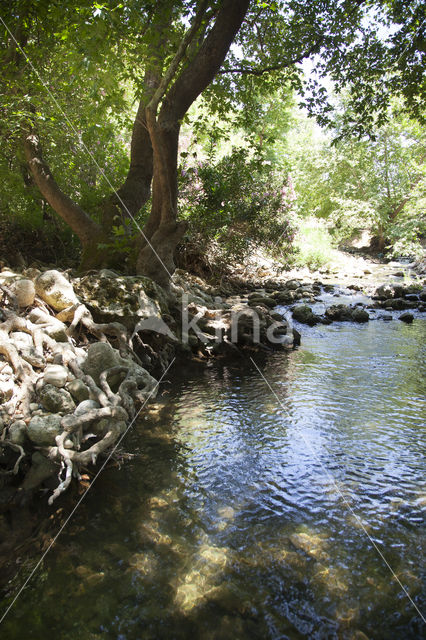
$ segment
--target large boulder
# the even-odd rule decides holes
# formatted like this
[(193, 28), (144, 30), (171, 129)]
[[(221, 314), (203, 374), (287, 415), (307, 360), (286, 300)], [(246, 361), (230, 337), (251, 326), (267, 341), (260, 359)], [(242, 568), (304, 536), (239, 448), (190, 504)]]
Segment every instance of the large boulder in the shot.
[(50, 270), (40, 274), (35, 281), (35, 286), (37, 294), (56, 311), (61, 311), (79, 302), (79, 301), (70, 282), (58, 270)]
[[(87, 358), (82, 364), (83, 372), (92, 377), (97, 384), (99, 384), (100, 376), (102, 372), (116, 366), (122, 366), (127, 367), (131, 370), (132, 374), (140, 376), (145, 379), (145, 384), (152, 387), (157, 383), (147, 371), (129, 359), (121, 357), (118, 351), (108, 343), (97, 342), (90, 345), (87, 351)], [(120, 373), (109, 376), (108, 382), (114, 392), (117, 389), (120, 383), (125, 378), (125, 373)]]
[(75, 289), (91, 312), (95, 321), (101, 323), (118, 322), (124, 325), (128, 330), (133, 331), (137, 323), (144, 319), (153, 318), (160, 322), (163, 314), (168, 312), (168, 306), (164, 291), (150, 279), (142, 276), (119, 276), (105, 270), (97, 274), (90, 274), (74, 282)]
[(119, 365), (122, 364), (122, 359), (118, 351), (113, 348), (109, 343), (97, 342), (90, 345), (87, 351), (87, 357), (85, 361), (82, 365), (82, 368), (85, 373), (93, 378), (96, 384), (99, 384), (99, 379), (102, 372), (106, 370)]

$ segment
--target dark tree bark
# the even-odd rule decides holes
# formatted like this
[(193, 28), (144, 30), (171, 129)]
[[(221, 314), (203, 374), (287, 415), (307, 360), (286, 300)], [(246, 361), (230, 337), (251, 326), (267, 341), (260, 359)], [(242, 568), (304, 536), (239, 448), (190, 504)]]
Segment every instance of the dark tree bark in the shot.
[[(180, 122), (194, 101), (212, 81), (219, 70), (248, 10), (250, 0), (224, 0), (218, 13), (214, 25), (204, 40), (194, 58), (182, 71), (168, 91), (166, 86), (162, 95), (154, 96), (146, 109), (146, 119), (153, 149), (154, 163), (152, 210), (144, 230), (145, 236), (140, 249), (137, 261), (137, 271), (155, 279), (163, 285), (167, 284), (175, 268), (173, 256), (176, 247), (185, 232), (186, 223), (177, 221), (177, 159)], [(162, 98), (162, 103), (157, 116), (158, 104)]]

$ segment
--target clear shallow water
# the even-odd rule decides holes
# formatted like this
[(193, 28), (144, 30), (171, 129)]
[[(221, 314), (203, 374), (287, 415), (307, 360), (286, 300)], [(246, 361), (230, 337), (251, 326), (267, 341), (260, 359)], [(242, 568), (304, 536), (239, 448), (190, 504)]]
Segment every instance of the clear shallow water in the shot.
[[(120, 470), (111, 467), (103, 473), (0, 628), (0, 638), (158, 639), (189, 638), (358, 639), (421, 638), (424, 632), (419, 615), (370, 541), (374, 542), (424, 615), (426, 607), (422, 593), (426, 491), (424, 471), (426, 323), (418, 318), (414, 324), (372, 322), (367, 325), (337, 324), (304, 329), (302, 349), (286, 354), (275, 354), (255, 361), (283, 404), (279, 403), (251, 361), (178, 370), (163, 387), (156, 403), (126, 440), (126, 449), (137, 455)], [(25, 570), (15, 584), (22, 584)]]

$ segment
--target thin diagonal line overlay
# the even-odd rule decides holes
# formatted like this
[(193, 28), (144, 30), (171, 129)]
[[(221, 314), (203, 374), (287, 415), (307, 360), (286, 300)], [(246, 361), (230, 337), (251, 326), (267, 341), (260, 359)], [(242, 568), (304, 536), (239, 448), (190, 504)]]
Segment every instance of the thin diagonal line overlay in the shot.
[(135, 415), (111, 451), (94, 477), (91, 483), (78, 501), (57, 533), (39, 560), (36, 564), (20, 589), (7, 609), (0, 619), (0, 624), (2, 623), (29, 582), (55, 543), (90, 490), (116, 450), (138, 417), (140, 413), (159, 386), (162, 381), (177, 358), (173, 358), (165, 371)]
[(93, 154), (84, 142), (79, 139), (79, 135), (77, 130), (57, 100), (24, 50), (18, 42), (2, 17), (0, 15), (0, 20), (22, 54), (54, 103), (62, 115), (79, 142), (80, 146), (84, 149), (98, 169), (112, 191), (117, 198), (129, 217), (133, 222), (151, 249), (170, 278), (172, 275), (136, 220), (131, 213), (126, 205), (97, 161)]
[[(304, 436), (303, 432), (298, 430), (298, 432), (302, 437), (306, 445), (315, 459), (320, 465), (327, 477), (333, 484), (336, 490), (350, 512), (354, 517), (369, 540), (371, 544), (377, 552), (394, 577), (409, 600), (425, 624), (426, 624), (426, 620), (422, 613), (414, 602), (409, 593), (392, 568), (380, 549), (369, 534), (360, 518), (354, 511), (352, 507), (340, 490), (334, 478), (326, 468), (315, 451), (308, 439)], [(289, 412), (253, 358), (250, 356), (251, 361), (275, 398), (287, 416), (291, 419)]]

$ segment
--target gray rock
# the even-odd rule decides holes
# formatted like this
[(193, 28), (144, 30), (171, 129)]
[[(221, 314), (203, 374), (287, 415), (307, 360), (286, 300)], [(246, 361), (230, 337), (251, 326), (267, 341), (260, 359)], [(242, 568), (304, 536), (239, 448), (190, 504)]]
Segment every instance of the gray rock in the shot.
[(410, 308), (414, 308), (416, 305), (416, 303), (407, 300), (403, 298), (396, 298), (391, 300), (387, 301), (386, 306), (387, 308), (391, 308), (395, 310), (402, 310)]
[(33, 443), (39, 446), (48, 446), (55, 445), (55, 437), (61, 433), (62, 433), (61, 422), (62, 417), (57, 414), (47, 414), (40, 416), (33, 416), (27, 428), (27, 435)]
[(8, 439), (13, 443), (22, 446), (25, 442), (26, 438), (27, 428), (26, 423), (22, 420), (18, 420), (14, 422), (9, 426), (9, 434)]
[(368, 312), (364, 309), (359, 308), (355, 308), (352, 312), (352, 320), (359, 323), (363, 323), (368, 322), (370, 318)]
[[(161, 313), (168, 313), (168, 304), (165, 292), (150, 279), (142, 276), (106, 276), (104, 272), (87, 275), (74, 283), (77, 294), (81, 296), (85, 303), (92, 313), (96, 322), (119, 322), (132, 332), (136, 324), (142, 320), (152, 317), (162, 320)], [(204, 300), (200, 300), (203, 305)]]
[(409, 313), (410, 312), (405, 312), (399, 316), (399, 320), (400, 320), (408, 324), (410, 324), (413, 322), (414, 318), (413, 314)]
[(382, 299), (388, 299), (393, 298), (394, 294), (394, 289), (392, 285), (388, 284), (383, 284), (376, 289), (375, 296)]
[(46, 480), (56, 473), (58, 469), (57, 465), (39, 452), (37, 450), (32, 456), (32, 464), (24, 479), (22, 486), (23, 490), (29, 490), (37, 488), (42, 482)]
[(64, 389), (60, 389), (53, 385), (49, 384), (45, 384), (39, 392), (39, 398), (42, 405), (46, 410), (52, 413), (69, 413), (73, 412), (75, 408), (75, 404), (70, 393)]
[(117, 365), (122, 364), (122, 359), (117, 350), (113, 349), (109, 343), (96, 342), (90, 345), (87, 351), (87, 357), (82, 366), (83, 371), (88, 375), (92, 376), (97, 385), (99, 383), (99, 377), (102, 372)]
[(333, 305), (326, 309), (325, 316), (328, 320), (333, 321), (349, 321), (353, 320), (353, 309), (346, 305), (342, 304)]
[(74, 415), (78, 416), (83, 415), (89, 411), (93, 409), (99, 409), (100, 407), (99, 403), (93, 400), (89, 399), (81, 401), (74, 412)]
[(292, 311), (293, 318), (298, 322), (312, 326), (320, 322), (320, 318), (313, 313), (311, 307), (305, 304), (301, 304), (295, 306)]
[(35, 288), (34, 284), (32, 280), (26, 279), (20, 279), (15, 282), (12, 286), (12, 291), (15, 295), (17, 299), (18, 305), (21, 309), (25, 307), (30, 306), (34, 303), (35, 293)]
[(89, 398), (89, 388), (85, 385), (83, 381), (77, 378), (67, 383), (66, 388), (72, 396), (74, 400), (80, 403)]
[(43, 378), (45, 384), (53, 385), (59, 388), (65, 386), (68, 379), (69, 374), (67, 369), (63, 366), (58, 364), (51, 364), (47, 365), (44, 371)]
[(36, 279), (35, 286), (37, 294), (46, 302), (57, 311), (63, 310), (79, 302), (72, 286), (68, 280), (57, 270), (50, 270), (40, 274)]
[(260, 297), (252, 298), (249, 301), (249, 305), (252, 306), (263, 305), (267, 307), (272, 309), (273, 308), (277, 305), (277, 301), (273, 298), (272, 298), (264, 296)]
[(301, 285), (302, 283), (298, 280), (295, 279), (287, 281), (285, 285), (288, 290), (294, 290), (298, 289)]
[(277, 293), (275, 297), (276, 303), (283, 304), (289, 304), (293, 302), (295, 300), (296, 296), (295, 290), (287, 290), (285, 291), (281, 291)]

